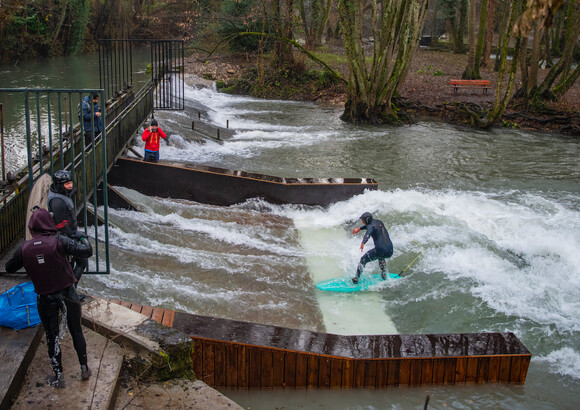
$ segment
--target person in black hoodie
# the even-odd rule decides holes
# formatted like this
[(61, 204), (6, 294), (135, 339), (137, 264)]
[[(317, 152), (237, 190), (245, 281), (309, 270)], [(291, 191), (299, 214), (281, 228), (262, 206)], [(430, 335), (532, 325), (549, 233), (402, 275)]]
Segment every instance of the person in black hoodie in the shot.
[(57, 234), (57, 229), (51, 216), (47, 210), (39, 208), (32, 214), (29, 223), (29, 229), (32, 236), (31, 240), (24, 242), (14, 253), (5, 266), (7, 272), (14, 273), (23, 267), (32, 280), (37, 296), (37, 304), (39, 315), (45, 330), (49, 357), (54, 375), (47, 376), (47, 382), (54, 387), (64, 388), (65, 384), (61, 357), (60, 341), (65, 334), (59, 334), (59, 324), (66, 322), (71, 335), (81, 368), (81, 379), (86, 380), (92, 375), (87, 362), (86, 344), (81, 325), (81, 304), (74, 286), (76, 282), (71, 266), (67, 259), (67, 255), (71, 255), (84, 258), (92, 257), (92, 247), (87, 238), (83, 238), (79, 241)]
[(354, 284), (357, 284), (360, 276), (366, 264), (370, 262), (378, 259), (379, 265), (381, 272), (382, 279), (386, 280), (386, 263), (385, 259), (390, 258), (393, 254), (393, 245), (383, 222), (377, 219), (373, 219), (372, 214), (365, 212), (360, 217), (363, 226), (353, 229), (353, 234), (357, 234), (360, 230), (367, 230), (362, 240), (360, 247), (361, 253), (364, 249), (364, 247), (369, 238), (372, 237), (375, 247), (362, 256), (358, 265), (356, 275), (352, 280)]

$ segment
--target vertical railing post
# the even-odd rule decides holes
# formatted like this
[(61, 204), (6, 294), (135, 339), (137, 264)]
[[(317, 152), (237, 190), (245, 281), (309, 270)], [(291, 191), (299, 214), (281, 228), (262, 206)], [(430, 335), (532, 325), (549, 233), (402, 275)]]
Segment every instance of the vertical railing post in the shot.
[(5, 155), (4, 134), (3, 113), (3, 105), (4, 104), (0, 103), (0, 137), (1, 141), (2, 159), (2, 178), (5, 182), (6, 178), (5, 159)]

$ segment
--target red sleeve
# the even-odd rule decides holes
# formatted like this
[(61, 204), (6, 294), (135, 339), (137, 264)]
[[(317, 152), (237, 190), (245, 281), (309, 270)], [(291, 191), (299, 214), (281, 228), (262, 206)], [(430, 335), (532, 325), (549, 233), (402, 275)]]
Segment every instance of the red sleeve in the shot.
[(161, 137), (161, 138), (165, 139), (166, 138), (166, 134), (162, 129), (158, 127), (157, 131)]
[(148, 127), (143, 133), (142, 138), (143, 141), (147, 141), (150, 137), (151, 133)]

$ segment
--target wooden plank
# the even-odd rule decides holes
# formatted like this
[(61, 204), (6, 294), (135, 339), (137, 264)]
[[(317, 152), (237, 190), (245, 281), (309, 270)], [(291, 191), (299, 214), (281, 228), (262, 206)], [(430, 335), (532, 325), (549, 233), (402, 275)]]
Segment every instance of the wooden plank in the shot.
[(502, 356), (500, 362), (499, 381), (501, 382), (508, 383), (510, 379), (510, 373), (511, 369), (512, 357), (506, 356)]
[(509, 383), (517, 383), (515, 384), (521, 383), (520, 378), (521, 369), (522, 365), (523, 358), (518, 356), (513, 356), (511, 362), (511, 369), (510, 374)]
[(445, 380), (445, 359), (443, 358), (435, 358), (437, 359), (433, 359), (433, 384), (443, 384)]
[(343, 364), (342, 383), (342, 387), (353, 387), (354, 379), (354, 361), (352, 360), (344, 360)]
[(163, 310), (158, 308), (153, 308), (153, 313), (152, 311), (151, 319), (155, 320), (156, 322), (161, 323), (163, 316)]
[(477, 374), (477, 378), (476, 382), (479, 383), (484, 383), (489, 381), (489, 377), (490, 359), (489, 357), (483, 357), (479, 359)]
[(342, 387), (342, 380), (343, 366), (344, 360), (335, 358), (330, 359), (330, 387)]
[(357, 360), (355, 361), (354, 362), (354, 369), (353, 386), (356, 387), (364, 387), (365, 373), (366, 361), (361, 360)]
[(386, 387), (388, 384), (388, 370), (389, 362), (391, 361), (385, 360), (378, 360), (376, 366), (376, 387), (379, 388)]
[(375, 360), (368, 360), (367, 362), (366, 360), (365, 372), (364, 387), (376, 387), (377, 369), (377, 361)]
[(390, 386), (398, 386), (399, 382), (399, 371), (401, 359), (396, 359), (398, 360), (390, 360), (389, 362), (388, 369), (387, 384)]
[(477, 381), (477, 373), (479, 361), (479, 359), (470, 357), (467, 360), (466, 383), (476, 383)]
[(284, 387), (296, 387), (296, 358), (297, 354), (293, 352), (286, 352), (284, 362)]
[(229, 342), (226, 346), (226, 387), (231, 388), (238, 388), (238, 352), (239, 346)]
[(196, 378), (201, 380), (203, 372), (203, 344), (201, 340), (197, 339), (193, 339), (194, 341), (194, 348), (192, 354), (192, 368)]
[(307, 367), (308, 365), (307, 386), (310, 387), (318, 387), (319, 377), (320, 357), (315, 355), (308, 355), (308, 360)]
[(253, 347), (248, 347), (249, 355), (249, 383), (248, 387), (253, 388), (259, 388), (261, 381), (261, 348)]
[(172, 327), (175, 314), (175, 311), (171, 310), (164, 310), (163, 317), (161, 324), (167, 327)]
[(433, 384), (433, 359), (425, 359), (424, 358), (423, 363), (421, 378), (421, 385), (428, 385)]
[(270, 349), (261, 349), (260, 353), (261, 355), (261, 361), (260, 365), (261, 373), (260, 388), (269, 388), (273, 387), (273, 351)]
[(285, 368), (284, 364), (285, 360), (285, 352), (280, 350), (273, 350), (273, 358), (272, 362), (273, 370), (273, 387), (284, 387), (284, 374)]
[(207, 341), (203, 341), (203, 349), (202, 356), (203, 360), (202, 369), (202, 375), (201, 380), (210, 386), (215, 386), (215, 371), (214, 354), (214, 350), (215, 346), (213, 342)]
[(245, 388), (249, 387), (249, 356), (248, 347), (243, 345), (239, 347), (238, 354), (238, 387)]
[(467, 358), (457, 358), (455, 372), (455, 384), (459, 384), (464, 383), (466, 382), (467, 370)]
[(306, 355), (300, 354), (296, 354), (296, 387), (303, 387), (307, 386), (308, 359)]
[(330, 387), (331, 371), (331, 359), (323, 356), (319, 358), (319, 374), (318, 387)]
[(153, 312), (153, 308), (150, 306), (143, 306), (141, 313), (142, 314), (150, 318)]
[(141, 313), (142, 307), (141, 305), (137, 304), (131, 304), (131, 305), (130, 309), (136, 312)]
[(410, 361), (410, 375), (409, 384), (412, 386), (417, 386), (421, 385), (422, 379), (422, 371), (424, 364), (428, 359), (414, 359)]
[(222, 343), (216, 342), (214, 346), (214, 372), (215, 376), (214, 383), (215, 386), (224, 387), (226, 386), (226, 349), (226, 344)]
[(455, 382), (455, 378), (456, 364), (457, 360), (458, 359), (449, 357), (445, 359), (445, 369), (444, 384), (454, 384)]
[(522, 384), (525, 383), (526, 378), (529, 366), (531, 360), (531, 356), (526, 356), (522, 357), (522, 363), (520, 371), (520, 377), (518, 383)]
[(498, 355), (494, 357), (490, 357), (489, 362), (489, 369), (487, 375), (486, 381), (489, 382), (497, 382), (499, 381), (500, 369), (500, 365), (501, 359)]
[(409, 359), (403, 359), (400, 361), (399, 376), (399, 386), (409, 386), (410, 382), (411, 364), (411, 360)]

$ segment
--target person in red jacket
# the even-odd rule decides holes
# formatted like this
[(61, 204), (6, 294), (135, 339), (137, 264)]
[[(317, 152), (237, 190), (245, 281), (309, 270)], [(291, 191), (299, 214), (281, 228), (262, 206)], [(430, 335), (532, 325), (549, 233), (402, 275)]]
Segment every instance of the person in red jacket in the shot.
[(147, 142), (145, 144), (144, 159), (145, 161), (154, 162), (158, 162), (159, 158), (159, 152), (160, 138), (164, 139), (167, 137), (164, 131), (158, 126), (158, 122), (153, 118), (150, 125), (144, 132), (142, 136), (142, 140)]
[(32, 280), (37, 296), (37, 306), (39, 315), (45, 331), (47, 348), (54, 375), (47, 377), (47, 382), (52, 386), (59, 388), (65, 388), (62, 361), (62, 353), (60, 347), (60, 341), (64, 335), (61, 329), (62, 323), (67, 323), (81, 368), (81, 379), (86, 380), (90, 377), (91, 371), (88, 367), (86, 341), (84, 337), (81, 322), (82, 311), (80, 301), (74, 286), (76, 279), (71, 266), (67, 259), (67, 255), (85, 258), (92, 256), (93, 251), (90, 243), (86, 237), (75, 240), (63, 235), (57, 234), (57, 228), (47, 209), (39, 208), (30, 216), (29, 227), (32, 239), (23, 243), (14, 253), (11, 258), (5, 265), (6, 272), (15, 273), (23, 267)]

